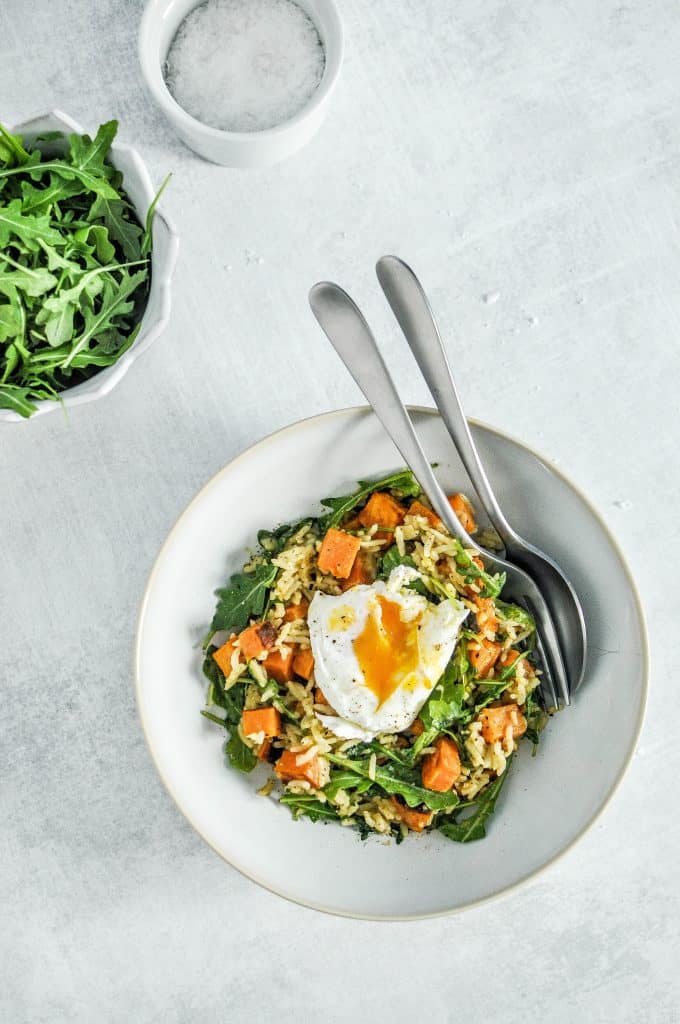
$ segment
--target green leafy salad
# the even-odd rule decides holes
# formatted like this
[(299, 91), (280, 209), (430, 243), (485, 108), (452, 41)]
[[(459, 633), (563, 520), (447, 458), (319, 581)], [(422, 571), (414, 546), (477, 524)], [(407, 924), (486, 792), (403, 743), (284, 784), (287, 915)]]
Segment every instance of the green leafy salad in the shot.
[(134, 342), (147, 299), (151, 272), (151, 225), (158, 193), (142, 227), (124, 189), (121, 173), (109, 162), (109, 151), (117, 130), (116, 120), (100, 126), (94, 139), (72, 133), (66, 142), (59, 132), (43, 135), (30, 147), (0, 125), (0, 406), (28, 418), (35, 410), (35, 400), (58, 398), (60, 392), (81, 382), (117, 360)]
[[(277, 798), (295, 816), (356, 829), (363, 838), (374, 832), (401, 840), (411, 832), (438, 831), (456, 843), (483, 839), (521, 738), (535, 745), (548, 717), (536, 696), (540, 673), (534, 652), (535, 625), (526, 610), (502, 599), (504, 576), (488, 572), (481, 557), (449, 534), (409, 471), (400, 471), (374, 481), (362, 481), (352, 494), (322, 500), (322, 514), (258, 533), (258, 549), (222, 590), (205, 643), (203, 669), (209, 682), (204, 716), (227, 731), (226, 756), (229, 767), (248, 773), (260, 765), (258, 794)], [(450, 497), (453, 509), (470, 535), (477, 532), (474, 509), (462, 493)]]

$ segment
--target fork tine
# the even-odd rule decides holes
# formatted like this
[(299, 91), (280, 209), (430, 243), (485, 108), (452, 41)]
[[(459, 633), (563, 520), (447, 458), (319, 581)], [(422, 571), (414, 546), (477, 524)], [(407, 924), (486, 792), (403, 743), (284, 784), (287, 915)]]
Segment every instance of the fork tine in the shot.
[(536, 606), (535, 602), (525, 595), (524, 600), (527, 609), (536, 622), (536, 641), (542, 664), (545, 685), (541, 683), (544, 699), (549, 698), (551, 707), (559, 710), (561, 702), (567, 707), (570, 702), (568, 690), (566, 686), (563, 663), (558, 664), (556, 659), (561, 659), (561, 652), (557, 643), (552, 622), (543, 614), (543, 609)]
[(551, 667), (550, 662), (546, 654), (540, 630), (536, 629), (536, 642), (541, 661), (542, 674), (540, 683), (538, 688), (541, 693), (546, 710), (559, 709), (559, 704)]

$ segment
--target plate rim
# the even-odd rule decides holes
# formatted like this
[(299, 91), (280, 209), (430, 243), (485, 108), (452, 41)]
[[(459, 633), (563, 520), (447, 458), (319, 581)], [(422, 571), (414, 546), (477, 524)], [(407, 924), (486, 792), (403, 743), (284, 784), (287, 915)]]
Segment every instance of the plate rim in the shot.
[[(645, 721), (649, 694), (650, 660), (648, 631), (641, 595), (621, 547), (601, 514), (583, 491), (563, 472), (533, 447), (511, 434), (476, 418), (468, 418), (469, 423), (518, 446), (542, 463), (575, 493), (583, 503), (605, 534), (619, 561), (632, 593), (641, 635), (642, 683), (637, 724), (623, 764), (602, 804), (568, 843), (540, 866), (528, 872), (514, 882), (482, 897), (436, 911), (402, 914), (376, 914), (345, 911), (297, 897), (264, 881), (243, 865), (231, 859), (208, 838), (183, 806), (166, 776), (152, 743), (145, 719), (140, 666), (142, 632), (151, 591), (161, 562), (170, 543), (185, 517), (220, 477), (239, 462), (283, 435), (332, 418), (362, 414), (376, 414), (370, 405), (354, 405), (311, 415), (270, 432), (241, 451), (216, 471), (200, 488), (180, 513), (168, 531), (149, 571), (137, 617), (133, 657), (133, 675), (136, 707), (144, 738), (153, 763), (163, 785), (176, 807), (200, 837), (220, 858), (243, 876), (268, 892), (296, 905), (332, 916), (356, 920), (399, 922), (442, 918), (465, 912), (499, 900), (517, 891), (542, 875), (573, 850), (601, 817), (618, 791), (634, 757)], [(427, 406), (407, 404), (408, 412), (440, 417), (438, 410)]]

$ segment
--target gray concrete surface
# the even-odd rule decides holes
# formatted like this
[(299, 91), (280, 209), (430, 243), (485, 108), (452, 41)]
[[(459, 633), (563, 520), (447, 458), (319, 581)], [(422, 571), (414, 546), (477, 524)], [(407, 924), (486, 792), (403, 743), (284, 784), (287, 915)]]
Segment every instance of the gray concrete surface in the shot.
[[(677, 692), (678, 405), (680, 309), (679, 189), (680, 153), (680, 9), (671, 0), (449, 3), (438, 0), (342, 0), (348, 48), (342, 80), (326, 124), (315, 142), (283, 166), (255, 172), (236, 172), (202, 163), (177, 141), (143, 92), (136, 57), (136, 35), (142, 4), (124, 0), (4, 0), (0, 6), (0, 117), (8, 123), (56, 105), (93, 129), (104, 118), (119, 117), (121, 138), (139, 146), (157, 181), (173, 170), (166, 205), (182, 236), (171, 327), (107, 400), (0, 432), (0, 856), (0, 1019), (8, 1024), (28, 1022), (413, 1021), (679, 1022), (678, 938)], [(247, 882), (208, 849), (176, 810), (155, 773), (136, 718), (131, 666), (136, 613), (150, 565), (169, 527), (198, 487), (242, 447), (294, 419), (359, 401), (358, 393), (322, 339), (305, 303), (308, 287), (325, 276), (347, 284), (382, 332), (394, 330), (373, 278), (374, 259), (394, 250), (414, 264), (429, 289), (451, 346), (469, 412), (537, 446), (590, 495), (623, 546), (642, 591), (651, 630), (653, 669), (650, 708), (638, 755), (608, 812), (574, 852), (532, 885), (502, 901), (455, 918), (399, 926), (332, 919), (292, 906)], [(392, 353), (405, 397), (424, 401), (401, 344)]]

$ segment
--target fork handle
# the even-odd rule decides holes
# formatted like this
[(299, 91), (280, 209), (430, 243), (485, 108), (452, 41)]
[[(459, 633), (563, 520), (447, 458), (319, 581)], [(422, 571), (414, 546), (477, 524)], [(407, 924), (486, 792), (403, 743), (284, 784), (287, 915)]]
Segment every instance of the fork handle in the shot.
[(480, 548), (461, 526), (434, 474), (415, 432), (412, 422), (383, 359), (371, 330), (358, 307), (344, 290), (332, 282), (320, 282), (310, 290), (309, 300), (313, 313), (329, 340), (369, 402), (407, 464), (413, 471), (436, 511), (451, 533), (469, 548), (473, 548), (480, 554), (488, 556), (488, 552)]
[(512, 543), (513, 533), (500, 508), (476, 449), (456, 388), (443, 344), (427, 296), (412, 269), (401, 259), (389, 255), (381, 258), (376, 265), (376, 271), (380, 284), (422, 373), (445, 425), (490, 522), (506, 546)]

